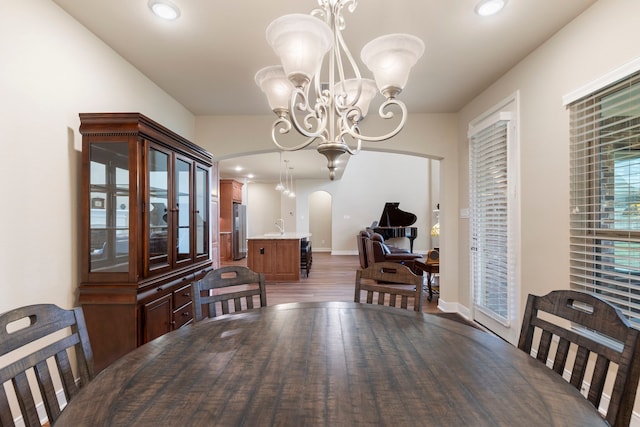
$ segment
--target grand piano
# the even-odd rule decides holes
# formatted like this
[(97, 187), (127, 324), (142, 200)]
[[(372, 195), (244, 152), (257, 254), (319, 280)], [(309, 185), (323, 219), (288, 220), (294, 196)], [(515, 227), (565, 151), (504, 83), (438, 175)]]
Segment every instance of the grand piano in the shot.
[(374, 224), (371, 228), (376, 232), (382, 235), (385, 239), (401, 237), (408, 237), (410, 244), (410, 252), (413, 252), (413, 243), (417, 235), (417, 227), (410, 227), (417, 221), (417, 216), (412, 213), (403, 211), (398, 208), (400, 202), (386, 202), (380, 220), (377, 225)]

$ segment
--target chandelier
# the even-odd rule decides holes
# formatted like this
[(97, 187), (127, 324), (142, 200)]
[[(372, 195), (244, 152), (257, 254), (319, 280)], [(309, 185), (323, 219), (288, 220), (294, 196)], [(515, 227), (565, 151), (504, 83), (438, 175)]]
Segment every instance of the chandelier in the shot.
[[(424, 44), (419, 38), (406, 34), (392, 34), (379, 37), (365, 45), (361, 53), (361, 59), (374, 75), (375, 81), (362, 77), (355, 61), (344, 41), (342, 31), (346, 28), (342, 9), (347, 8), (352, 14), (357, 5), (357, 0), (317, 0), (319, 6), (308, 15), (302, 14), (285, 15), (273, 21), (266, 29), (266, 39), (281, 60), (282, 65), (265, 67), (256, 73), (255, 80), (267, 97), (270, 107), (278, 117), (272, 126), (272, 140), (280, 150), (293, 151), (305, 148), (318, 140), (317, 151), (327, 158), (330, 180), (335, 178), (336, 160), (343, 154), (355, 155), (360, 151), (362, 141), (377, 142), (388, 140), (399, 133), (406, 123), (407, 111), (405, 104), (395, 98), (406, 85), (410, 70), (424, 52)], [(387, 99), (380, 105), (378, 113), (381, 119), (390, 119), (394, 117), (394, 110), (399, 110), (401, 115), (397, 126), (385, 135), (369, 136), (361, 133), (360, 124), (368, 113), (369, 105), (376, 94), (376, 89)], [(278, 139), (279, 134), (287, 134), (293, 129), (303, 136), (303, 141), (293, 146), (283, 145)], [(324, 56), (328, 54), (327, 75), (321, 76)], [(345, 72), (345, 63), (351, 70), (348, 76)]]

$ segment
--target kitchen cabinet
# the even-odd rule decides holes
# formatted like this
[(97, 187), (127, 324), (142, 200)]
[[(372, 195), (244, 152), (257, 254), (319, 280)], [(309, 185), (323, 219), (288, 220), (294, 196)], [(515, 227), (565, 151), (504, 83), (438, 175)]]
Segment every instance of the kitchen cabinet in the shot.
[(296, 281), (300, 279), (300, 251), (301, 239), (306, 239), (309, 235), (301, 235), (294, 233), (290, 237), (287, 232), (285, 235), (277, 236), (264, 236), (250, 237), (248, 241), (247, 267), (256, 272), (264, 273), (266, 281)]
[[(218, 264), (217, 171), (211, 154), (161, 125), (139, 113), (80, 113), (82, 142), (81, 235), (81, 282), (79, 288), (79, 301), (83, 308), (94, 354), (94, 363), (98, 371), (134, 348), (177, 328), (191, 323), (193, 318), (190, 286)], [(211, 249), (215, 241), (216, 251)]]
[(221, 260), (232, 260), (233, 253), (232, 244), (232, 232), (221, 232), (219, 242), (220, 252), (220, 256)]
[(242, 183), (234, 180), (223, 179), (219, 181), (220, 189), (220, 215), (219, 232), (232, 232), (233, 222), (233, 203), (242, 203)]
[(235, 180), (227, 179), (223, 179), (219, 181), (220, 191), (220, 213), (219, 222), (220, 242), (219, 248), (220, 252), (220, 259), (228, 261), (233, 259), (233, 245), (232, 241), (233, 221), (233, 207), (234, 203), (242, 204), (242, 191), (243, 183)]

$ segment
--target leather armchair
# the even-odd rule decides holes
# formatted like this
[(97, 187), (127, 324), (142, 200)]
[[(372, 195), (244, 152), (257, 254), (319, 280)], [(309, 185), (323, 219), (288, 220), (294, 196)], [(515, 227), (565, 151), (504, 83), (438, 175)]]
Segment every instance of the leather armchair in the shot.
[(364, 241), (367, 265), (371, 265), (378, 262), (394, 262), (402, 264), (407, 264), (411, 265), (411, 261), (418, 258), (422, 258), (422, 255), (414, 253), (410, 253), (405, 251), (399, 252), (392, 252), (389, 246), (384, 243), (384, 239), (378, 233), (374, 233), (372, 236)]
[(367, 230), (369, 234), (369, 237), (381, 242), (382, 243), (387, 246), (387, 247), (391, 253), (403, 253), (407, 254), (411, 253), (409, 249), (399, 248), (395, 246), (386, 243), (386, 242), (382, 234), (374, 232), (374, 231)]

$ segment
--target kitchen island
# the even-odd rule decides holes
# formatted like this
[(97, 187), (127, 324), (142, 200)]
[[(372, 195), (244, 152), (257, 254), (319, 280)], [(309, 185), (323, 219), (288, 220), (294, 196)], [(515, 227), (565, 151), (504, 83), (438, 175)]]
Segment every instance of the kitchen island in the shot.
[(296, 281), (300, 279), (300, 261), (301, 241), (306, 240), (312, 235), (309, 233), (270, 233), (267, 234), (249, 237), (248, 242), (247, 264), (248, 268), (256, 272), (265, 273), (265, 281)]

